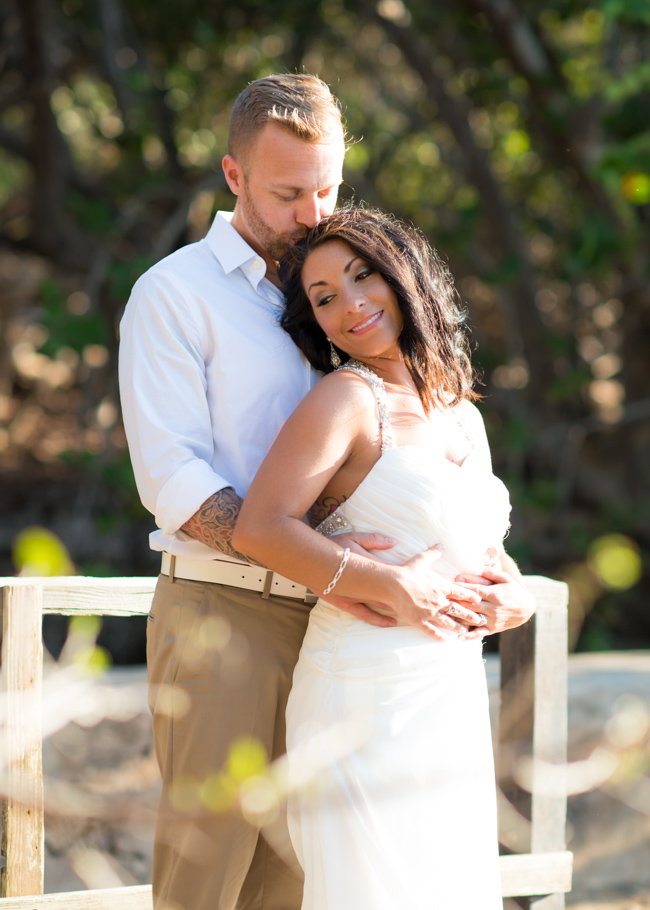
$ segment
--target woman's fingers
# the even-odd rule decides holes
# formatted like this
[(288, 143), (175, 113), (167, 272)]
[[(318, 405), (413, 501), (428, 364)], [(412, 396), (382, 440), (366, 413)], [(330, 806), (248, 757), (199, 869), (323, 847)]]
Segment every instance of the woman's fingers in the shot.
[(451, 603), (449, 607), (444, 608), (440, 611), (442, 615), (451, 616), (457, 621), (465, 624), (469, 626), (482, 626), (486, 624), (486, 618), (483, 614), (475, 612), (457, 603)]
[(461, 604), (465, 603), (477, 605), (483, 598), (483, 593), (481, 586), (459, 585), (454, 583), (450, 585), (446, 595), (449, 600), (457, 602)]

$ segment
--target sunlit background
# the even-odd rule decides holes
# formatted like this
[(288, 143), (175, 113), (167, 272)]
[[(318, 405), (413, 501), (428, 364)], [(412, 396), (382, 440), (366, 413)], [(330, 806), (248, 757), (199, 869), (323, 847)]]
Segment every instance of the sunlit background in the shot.
[(485, 398), (482, 404), (498, 472), (511, 488), (515, 508), (509, 548), (524, 570), (567, 579), (572, 586), (572, 646), (581, 649), (634, 648), (649, 642), (648, 583), (643, 577), (650, 532), (648, 497), (650, 402), (648, 263), (650, 196), (648, 7), (633, 0), (505, 4), (487, 0), (440, 3), (249, 2), (239, 4), (69, 0), (45, 7), (29, 28), (21, 3), (8, 0), (1, 15), (4, 54), (0, 82), (0, 270), (2, 357), (0, 369), (1, 571), (101, 574), (152, 574), (157, 566), (146, 545), (152, 520), (139, 504), (128, 459), (116, 384), (116, 328), (132, 284), (145, 268), (180, 245), (204, 236), (215, 209), (233, 207), (220, 170), (232, 100), (247, 81), (273, 71), (314, 71), (330, 83), (344, 105), (351, 138), (342, 196), (379, 205), (419, 225), (447, 258), (468, 309)]
[[(64, 0), (32, 6), (5, 0), (0, 11), (0, 556), (0, 575), (154, 575), (158, 568), (146, 540), (154, 521), (138, 502), (122, 427), (116, 377), (117, 327), (131, 287), (145, 268), (183, 244), (204, 237), (216, 209), (233, 207), (220, 170), (232, 100), (247, 82), (270, 72), (304, 70), (320, 74), (343, 102), (351, 140), (341, 197), (377, 205), (417, 224), (448, 260), (469, 315), (495, 469), (510, 488), (514, 509), (508, 548), (525, 572), (566, 580), (570, 587), (570, 647), (580, 653), (650, 647), (648, 560), (650, 552), (650, 242), (650, 8), (644, 0), (455, 0), (378, 0), (243, 0), (235, 5), (205, 0)], [(598, 715), (584, 708), (586, 734), (575, 741), (575, 792), (599, 785), (601, 794), (585, 793), (572, 818), (600, 794), (650, 813), (647, 698), (630, 680)], [(62, 664), (96, 674), (109, 664), (144, 661), (144, 622), (108, 619), (71, 625), (62, 617), (48, 618), (45, 642)], [(147, 862), (131, 844), (127, 872), (117, 868), (98, 832), (79, 844), (73, 822), (61, 816), (48, 835), (53, 851), (71, 848), (71, 864), (90, 885), (147, 880)], [(262, 782), (248, 803), (270, 798), (264, 757), (255, 744), (239, 743), (213, 782), (186, 781), (177, 800), (220, 804), (237, 798), (249, 777)], [(95, 789), (156, 787), (143, 714), (127, 728), (133, 774), (100, 777)], [(92, 753), (74, 731), (59, 741), (59, 762)], [(224, 630), (209, 629), (203, 646), (222, 648)], [(99, 697), (106, 725), (123, 723)]]

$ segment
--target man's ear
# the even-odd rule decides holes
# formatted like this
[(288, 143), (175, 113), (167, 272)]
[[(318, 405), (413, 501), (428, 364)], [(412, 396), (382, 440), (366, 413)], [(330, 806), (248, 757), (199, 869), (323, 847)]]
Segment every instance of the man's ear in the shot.
[(222, 165), (225, 177), (229, 187), (233, 194), (238, 196), (243, 192), (244, 182), (244, 178), (243, 169), (233, 156), (227, 154), (222, 160)]

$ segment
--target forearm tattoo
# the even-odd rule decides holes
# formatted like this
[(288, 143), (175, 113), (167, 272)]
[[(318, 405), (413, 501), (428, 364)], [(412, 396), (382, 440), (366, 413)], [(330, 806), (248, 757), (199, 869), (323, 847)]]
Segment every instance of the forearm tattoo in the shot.
[(309, 523), (312, 528), (316, 528), (320, 523), (339, 507), (348, 497), (344, 496), (339, 500), (331, 496), (316, 501), (310, 508), (307, 513), (307, 518)]
[(182, 530), (191, 537), (230, 557), (249, 562), (253, 561), (233, 548), (231, 540), (235, 525), (243, 500), (232, 487), (227, 487), (214, 494), (206, 500), (195, 514), (182, 526)]

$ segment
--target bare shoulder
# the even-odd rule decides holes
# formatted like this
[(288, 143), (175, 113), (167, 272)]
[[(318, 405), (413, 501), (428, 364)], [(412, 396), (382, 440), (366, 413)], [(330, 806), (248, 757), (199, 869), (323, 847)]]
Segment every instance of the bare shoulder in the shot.
[(362, 378), (351, 371), (341, 370), (326, 375), (314, 386), (303, 400), (300, 407), (311, 410), (319, 411), (325, 409), (329, 412), (335, 412), (338, 418), (351, 418), (357, 415), (366, 414), (375, 401), (374, 393), (369, 384)]
[(376, 410), (373, 390), (363, 379), (349, 371), (342, 371), (329, 374), (322, 378), (302, 400), (286, 422), (283, 435), (302, 440), (302, 444), (312, 446), (324, 446), (328, 440), (336, 437), (336, 445), (351, 447), (360, 436), (371, 434), (376, 420)]

